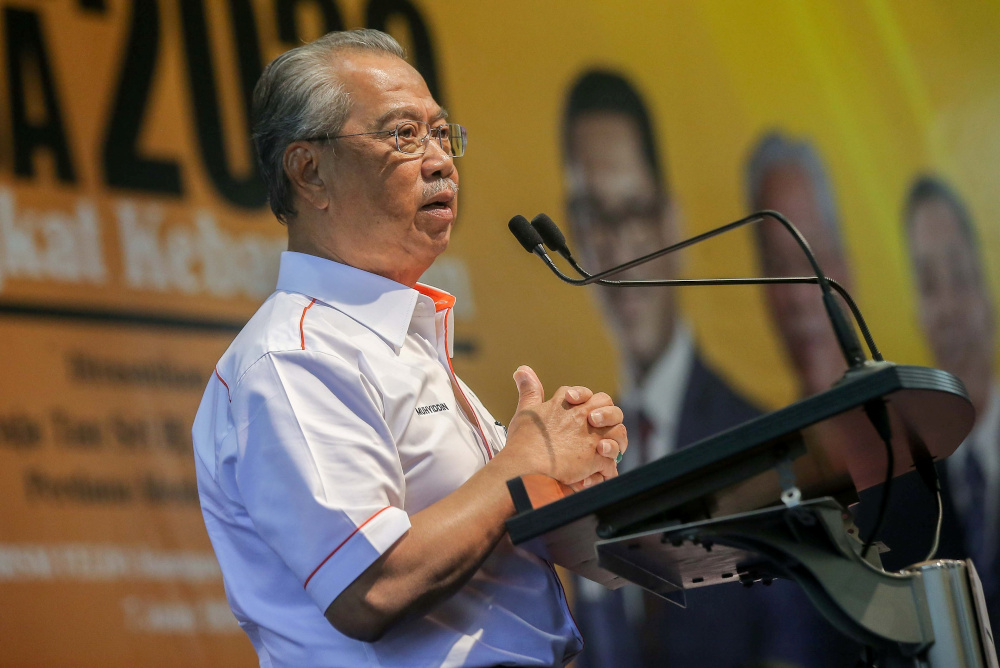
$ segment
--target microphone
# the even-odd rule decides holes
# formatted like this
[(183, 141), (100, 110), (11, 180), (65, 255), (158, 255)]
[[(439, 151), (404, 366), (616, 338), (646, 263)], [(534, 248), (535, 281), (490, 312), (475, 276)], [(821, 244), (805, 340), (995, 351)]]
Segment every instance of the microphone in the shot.
[[(576, 272), (585, 278), (589, 278), (592, 276), (580, 266), (572, 255), (562, 232), (553, 220), (546, 213), (540, 213), (531, 220), (531, 225), (540, 235), (549, 249), (560, 254), (571, 266)], [(597, 282), (608, 285), (617, 284), (618, 282), (600, 280)]]
[[(832, 295), (831, 288), (839, 293), (849, 307), (874, 361), (883, 362), (883, 358), (857, 305), (847, 290), (836, 281), (823, 275), (805, 240), (794, 226), (777, 212), (762, 211), (596, 274), (591, 274), (581, 267), (572, 255), (561, 230), (547, 214), (540, 213), (528, 224), (524, 216), (516, 215), (507, 226), (525, 249), (539, 256), (560, 279), (572, 285), (581, 286), (596, 283), (611, 287), (641, 287), (664, 286), (800, 284), (806, 283), (827, 286), (823, 298), (841, 349), (851, 369), (864, 366), (865, 356), (851, 326), (847, 321)], [(696, 279), (627, 280), (609, 280), (605, 278), (658, 258), (670, 252), (684, 248), (748, 223), (762, 221), (764, 215), (776, 217), (794, 232), (817, 271), (817, 276)], [(582, 278), (575, 279), (563, 273), (554, 263), (542, 247), (541, 242), (562, 256)]]
[[(508, 228), (525, 250), (539, 256), (553, 272), (562, 279), (575, 284), (579, 284), (576, 280), (567, 276), (560, 271), (545, 251), (542, 236), (532, 224), (522, 215), (515, 215), (508, 223)], [(565, 239), (563, 245), (565, 246)]]
[(543, 238), (523, 215), (516, 215), (509, 220), (508, 228), (525, 250), (529, 252), (544, 255)]
[(540, 213), (531, 220), (531, 225), (537, 232), (544, 241), (545, 245), (551, 250), (558, 253), (569, 261), (573, 262), (572, 256), (562, 232), (553, 220), (546, 213)]

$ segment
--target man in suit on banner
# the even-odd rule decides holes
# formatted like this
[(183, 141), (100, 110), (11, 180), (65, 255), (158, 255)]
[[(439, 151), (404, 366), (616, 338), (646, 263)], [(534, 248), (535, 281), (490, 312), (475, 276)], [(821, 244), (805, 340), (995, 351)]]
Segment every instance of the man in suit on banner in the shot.
[[(680, 205), (665, 183), (652, 120), (641, 97), (629, 81), (615, 72), (594, 70), (579, 77), (568, 94), (563, 123), (563, 144), (571, 227), (585, 265), (598, 271), (680, 240)], [(578, 664), (585, 667), (646, 665), (740, 667), (795, 659), (774, 620), (782, 614), (792, 617), (812, 614), (803, 596), (790, 581), (748, 588), (725, 585), (689, 590), (685, 610), (629, 586), (613, 592), (578, 578), (575, 616), (588, 643)], [(627, 467), (643, 464), (760, 415), (760, 411), (737, 393), (701, 355), (689, 325), (678, 311), (674, 288), (623, 288), (596, 288), (599, 304), (622, 355), (621, 402), (629, 429), (631, 448)], [(670, 255), (624, 274), (620, 278), (645, 279), (678, 277), (677, 255)], [(795, 642), (816, 643), (809, 632)]]
[[(782, 213), (805, 235), (826, 275), (850, 289), (851, 278), (832, 185), (823, 161), (811, 143), (776, 132), (768, 132), (755, 144), (746, 163), (746, 184), (749, 210), (773, 209)], [(934, 280), (950, 271), (943, 246), (929, 243), (933, 235), (957, 241), (954, 218), (968, 219), (963, 210), (955, 215), (957, 199), (944, 197), (934, 188), (936, 205), (929, 207), (931, 187), (925, 185), (915, 189), (907, 209), (907, 223), (914, 259), (918, 282), (936, 288), (934, 296), (922, 300), (923, 321), (927, 329), (945, 319), (943, 309), (957, 308), (978, 314), (958, 337), (959, 319), (937, 334), (963, 343), (973, 336), (992, 351), (991, 307), (982, 283), (974, 294), (957, 299), (954, 286)], [(815, 285), (769, 285), (765, 290), (766, 302), (797, 379), (802, 398), (828, 389), (846, 372), (845, 364)], [(933, 529), (938, 510), (936, 497), (914, 472), (895, 479), (879, 540), (890, 549), (880, 557), (886, 570), (895, 571), (926, 558), (934, 540)], [(755, 240), (763, 273), (772, 276), (812, 275), (812, 269), (797, 243), (777, 221), (767, 220), (755, 228)], [(946, 483), (943, 491), (944, 521), (936, 557), (964, 559), (966, 552)], [(861, 504), (854, 509), (861, 536), (869, 536), (876, 522), (882, 488), (877, 486), (860, 493)], [(955, 261), (976, 268), (975, 243), (968, 243)], [(938, 365), (960, 376), (970, 369), (949, 363), (955, 356), (939, 358)], [(971, 226), (966, 222), (960, 238), (971, 239)], [(800, 657), (810, 666), (813, 659), (805, 653)], [(990, 354), (980, 368), (989, 371)], [(990, 394), (988, 381), (983, 396)], [(947, 210), (939, 203), (947, 200)]]
[[(825, 165), (811, 142), (770, 131), (755, 145), (747, 162), (746, 179), (748, 206), (751, 210), (773, 209), (782, 213), (804, 234), (824, 272), (850, 290), (852, 281), (834, 193)], [(802, 398), (830, 388), (847, 369), (815, 285), (769, 285), (765, 290), (766, 302), (797, 379)], [(877, 538), (890, 550), (880, 555), (883, 566), (892, 572), (926, 559), (933, 544), (938, 507), (936, 496), (914, 472), (894, 479), (883, 528)], [(771, 276), (791, 276), (812, 275), (812, 268), (796, 242), (777, 221), (767, 220), (755, 228), (755, 240), (763, 272)], [(964, 558), (966, 554), (947, 488), (943, 492), (945, 517), (936, 556), (942, 558)], [(879, 485), (859, 493), (861, 504), (853, 509), (862, 536), (869, 537), (875, 526), (883, 487)]]
[(973, 561), (981, 578), (993, 629), (1000, 627), (1000, 538), (1000, 388), (993, 372), (996, 349), (994, 307), (981, 257), (981, 247), (968, 210), (953, 188), (937, 177), (924, 176), (915, 180), (909, 192), (904, 213), (904, 226), (917, 296), (920, 322), (929, 343), (935, 365), (959, 377), (965, 385), (976, 412), (976, 422), (972, 432), (955, 453), (940, 466), (946, 501), (958, 517), (958, 526), (963, 532), (965, 552)]
[[(774, 131), (764, 134), (751, 151), (745, 167), (745, 184), (749, 211), (776, 210), (790, 220), (805, 236), (824, 272), (850, 290), (851, 278), (840, 228), (836, 202), (826, 168), (812, 144)], [(846, 367), (821, 299), (818, 286), (810, 284), (777, 284), (764, 287), (766, 304), (797, 382), (799, 395), (806, 397), (828, 389), (845, 373)], [(761, 268), (765, 276), (808, 276), (815, 274), (806, 256), (793, 237), (778, 221), (769, 218), (753, 226), (752, 230)]]
[[(834, 189), (826, 165), (811, 142), (776, 131), (768, 131), (752, 146), (745, 164), (745, 186), (748, 211), (775, 210), (785, 215), (807, 239), (824, 273), (851, 291), (852, 279)], [(800, 399), (829, 389), (845, 374), (846, 366), (816, 284), (777, 284), (764, 287), (766, 305), (797, 384)], [(915, 514), (926, 527), (928, 514), (936, 511), (935, 501), (916, 476), (897, 480), (883, 538), (894, 549), (891, 557), (883, 556), (892, 570), (914, 563), (925, 555), (932, 537), (909, 522), (907, 509), (920, 508)], [(826, 621), (813, 614), (781, 618), (790, 632), (782, 638), (788, 640), (807, 633), (815, 633), (825, 641), (815, 644), (797, 643), (791, 653), (805, 665), (853, 666), (860, 649), (852, 642), (838, 636)], [(778, 220), (767, 219), (752, 228), (762, 274), (768, 276), (807, 276), (815, 273), (799, 245)], [(881, 488), (865, 491), (857, 520), (865, 537), (872, 529)]]

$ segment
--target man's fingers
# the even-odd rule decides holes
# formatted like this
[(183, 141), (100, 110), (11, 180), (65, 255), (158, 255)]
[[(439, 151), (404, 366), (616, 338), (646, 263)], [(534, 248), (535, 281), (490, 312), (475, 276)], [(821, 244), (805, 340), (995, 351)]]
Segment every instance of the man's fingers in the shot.
[(580, 491), (599, 483), (617, 476), (618, 472), (614, 458), (608, 458), (604, 456), (595, 456), (594, 467), (597, 471), (578, 482), (568, 485), (575, 491)]
[(528, 407), (538, 405), (544, 401), (544, 390), (540, 380), (532, 369), (528, 366), (522, 364), (515, 372), (513, 377), (519, 394), (517, 410), (521, 410)]
[(603, 392), (598, 392), (596, 393), (592, 393), (592, 397), (590, 401), (591, 408), (596, 408), (614, 405), (612, 398), (607, 394)]
[(565, 387), (564, 399), (571, 405), (577, 405), (585, 403), (591, 399), (594, 395), (593, 391), (586, 387), (582, 386)]
[(610, 479), (618, 475), (617, 465), (614, 460), (602, 457), (599, 458), (601, 468), (598, 475), (600, 475), (606, 480)]
[[(616, 462), (620, 460), (627, 443), (622, 411), (605, 392), (595, 393), (585, 386), (565, 386), (558, 389), (547, 403), (541, 382), (530, 367), (520, 366), (513, 375), (519, 391), (517, 412), (529, 410), (541, 421), (534, 429), (548, 430), (542, 436), (547, 441), (557, 445), (551, 453), (548, 465), (541, 468), (560, 481), (567, 483), (580, 475), (586, 476), (569, 485), (575, 489), (583, 489), (617, 474)], [(520, 425), (532, 422), (515, 419), (512, 423), (511, 438), (521, 433)], [(580, 460), (588, 448), (595, 461)], [(527, 433), (532, 434), (532, 427), (525, 427)]]
[(610, 438), (606, 438), (599, 441), (597, 452), (603, 457), (611, 459), (616, 459), (618, 455), (621, 451), (618, 442)]
[(588, 415), (588, 421), (590, 425), (596, 428), (607, 427), (623, 423), (623, 410), (617, 406), (613, 405), (594, 409)]
[(627, 430), (623, 424), (618, 424), (606, 430), (603, 434), (603, 438), (611, 440), (617, 444), (618, 452), (624, 453), (628, 447), (628, 441)]
[(605, 480), (604, 476), (600, 473), (595, 473), (580, 481), (569, 485), (574, 491), (581, 491)]

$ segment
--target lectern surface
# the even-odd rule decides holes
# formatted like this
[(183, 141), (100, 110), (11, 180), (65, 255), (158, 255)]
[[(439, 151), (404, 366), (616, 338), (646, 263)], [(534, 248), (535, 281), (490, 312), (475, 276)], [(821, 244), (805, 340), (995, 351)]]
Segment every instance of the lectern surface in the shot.
[[(879, 362), (849, 374), (832, 389), (755, 419), (577, 494), (564, 494), (548, 479), (517, 478), (508, 483), (518, 514), (506, 523), (514, 544), (523, 544), (574, 524), (572, 531), (551, 536), (550, 546), (575, 547), (562, 555), (574, 564), (564, 563), (536, 540), (535, 550), (575, 571), (585, 555), (576, 551), (583, 544), (601, 538), (609, 538), (651, 519), (661, 522), (676, 514), (678, 522), (713, 516), (723, 490), (774, 467), (782, 458), (795, 458), (807, 452), (820, 454), (820, 468), (833, 487), (840, 478), (860, 491), (879, 483), (885, 478), (886, 457), (884, 446), (861, 408), (868, 402), (884, 400), (891, 419), (896, 476), (913, 470), (916, 461), (941, 459), (951, 454), (971, 430), (975, 415), (962, 382), (943, 370)], [(752, 499), (745, 507), (726, 507), (727, 512), (740, 512), (775, 504), (778, 498)]]

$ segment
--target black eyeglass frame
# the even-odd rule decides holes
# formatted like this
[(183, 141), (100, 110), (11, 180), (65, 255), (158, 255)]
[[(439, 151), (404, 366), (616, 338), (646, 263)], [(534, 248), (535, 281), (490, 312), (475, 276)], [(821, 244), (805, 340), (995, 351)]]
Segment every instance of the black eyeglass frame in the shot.
[[(382, 135), (394, 137), (397, 151), (404, 155), (410, 156), (423, 155), (426, 151), (427, 144), (432, 136), (436, 136), (438, 143), (447, 156), (455, 158), (464, 156), (467, 143), (467, 130), (464, 126), (454, 123), (448, 123), (438, 126), (432, 126), (427, 122), (412, 120), (404, 120), (397, 123), (393, 130), (388, 130), (340, 135), (322, 135), (304, 138), (300, 141), (329, 141), (337, 139), (362, 136), (371, 136)], [(419, 144), (423, 147), (423, 151), (410, 153), (402, 150), (399, 143), (399, 132), (401, 127), (412, 122), (427, 128), (426, 134), (419, 140)], [(461, 137), (461, 153), (456, 153), (452, 150), (453, 142), (449, 138), (447, 147), (441, 131), (446, 128), (449, 130), (449, 135), (456, 134)]]

